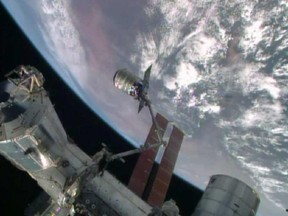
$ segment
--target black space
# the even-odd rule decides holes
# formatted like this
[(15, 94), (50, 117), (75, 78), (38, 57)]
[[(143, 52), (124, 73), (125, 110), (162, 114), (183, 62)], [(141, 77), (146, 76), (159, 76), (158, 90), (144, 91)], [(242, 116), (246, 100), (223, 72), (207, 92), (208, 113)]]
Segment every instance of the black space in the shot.
[[(94, 113), (69, 89), (37, 51), (22, 32), (14, 21), (0, 3), (0, 80), (3, 80), (3, 75), (20, 64), (35, 66), (38, 70), (42, 72), (46, 80), (45, 88), (49, 91), (51, 100), (55, 107), (56, 111), (60, 118), (67, 133), (87, 154), (92, 155), (101, 148), (101, 142), (106, 143), (113, 152), (120, 152), (125, 150), (132, 149), (131, 145), (108, 126)], [(0, 215), (17, 216), (24, 215), (24, 210), (30, 202), (31, 202), (38, 196), (41, 191), (36, 182), (25, 173), (12, 166), (10, 162), (0, 156)], [(202, 193), (199, 189), (193, 187), (189, 184), (178, 177), (173, 176), (167, 198), (173, 198), (178, 205), (182, 216), (191, 215)], [(114, 162), (110, 165), (109, 170), (115, 174), (122, 182), (127, 183), (138, 156), (133, 156), (126, 159), (126, 163)]]

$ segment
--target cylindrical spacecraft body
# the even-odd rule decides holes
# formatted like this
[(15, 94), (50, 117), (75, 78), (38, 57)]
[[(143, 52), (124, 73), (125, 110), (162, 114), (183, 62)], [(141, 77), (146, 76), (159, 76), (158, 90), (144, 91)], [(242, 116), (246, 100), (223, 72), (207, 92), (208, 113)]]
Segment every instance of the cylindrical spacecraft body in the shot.
[(203, 194), (201, 199), (196, 208), (192, 216), (255, 216), (260, 202), (257, 192), (250, 187), (248, 185), (237, 179), (226, 175), (215, 175), (211, 177), (211, 178), (207, 187)]
[(138, 77), (126, 69), (121, 69), (117, 71), (116, 72), (113, 79), (113, 80), (115, 87), (123, 91), (129, 95), (133, 97), (138, 98), (139, 95), (142, 89), (142, 80)]

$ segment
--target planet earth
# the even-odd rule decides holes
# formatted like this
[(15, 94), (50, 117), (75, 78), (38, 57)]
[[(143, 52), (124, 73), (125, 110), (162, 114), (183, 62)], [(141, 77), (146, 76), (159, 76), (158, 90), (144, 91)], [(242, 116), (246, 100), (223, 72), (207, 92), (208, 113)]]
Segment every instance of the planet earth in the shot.
[(161, 113), (185, 132), (185, 137), (175, 169), (177, 175), (203, 190), (207, 184), (210, 176), (214, 174), (227, 174), (242, 180), (259, 192), (261, 201), (257, 216), (287, 215), (288, 201), (288, 86), (288, 3), (284, 0), (271, 0), (255, 1), (242, 0), (228, 1), (224, 0), (208, 1), (193, 0), (165, 1), (154, 0), (138, 1), (127, 0), (119, 1), (77, 1), (41, 0), (17, 1), (1, 0), (3, 4), (40, 53), (78, 96), (97, 114), (113, 128), (136, 147), (143, 144), (151, 123), (151, 118), (147, 109), (137, 114), (137, 101), (114, 88), (112, 78), (118, 68), (126, 68), (138, 76), (143, 77), (145, 69), (152, 64), (149, 94), (154, 110)]

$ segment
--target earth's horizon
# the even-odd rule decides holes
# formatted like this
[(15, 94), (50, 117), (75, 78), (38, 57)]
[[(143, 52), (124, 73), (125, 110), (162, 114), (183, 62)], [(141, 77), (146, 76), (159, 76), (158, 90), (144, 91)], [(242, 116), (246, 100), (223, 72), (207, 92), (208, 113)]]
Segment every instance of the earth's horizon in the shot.
[(113, 88), (112, 78), (117, 69), (125, 67), (141, 77), (148, 66), (153, 64), (149, 94), (155, 109), (179, 126), (186, 134), (176, 166), (177, 175), (204, 190), (211, 174), (227, 174), (242, 180), (259, 192), (261, 200), (258, 215), (285, 215), (285, 207), (288, 196), (287, 186), (288, 127), (287, 112), (288, 87), (287, 45), (288, 39), (287, 25), (288, 7), (285, 1), (266, 1), (258, 2), (241, 0), (233, 2), (219, 1), (184, 1), (164, 3), (152, 0), (139, 3), (126, 0), (126, 4), (95, 1), (90, 1), (85, 4), (74, 1), (51, 1), (11, 2), (6, 0), (2, 2), (38, 50), (66, 82), (82, 99), (92, 109), (124, 137), (137, 147), (143, 143), (151, 123), (148, 110), (143, 110), (138, 116), (137, 111), (137, 102)]

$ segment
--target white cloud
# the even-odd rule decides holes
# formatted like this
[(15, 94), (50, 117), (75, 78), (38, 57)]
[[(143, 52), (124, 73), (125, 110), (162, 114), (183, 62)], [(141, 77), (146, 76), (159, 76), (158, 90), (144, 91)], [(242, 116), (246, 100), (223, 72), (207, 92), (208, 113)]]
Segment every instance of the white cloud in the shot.
[(197, 71), (194, 66), (190, 63), (189, 63), (182, 61), (177, 65), (176, 70), (176, 76), (172, 78), (168, 79), (166, 77), (165, 81), (165, 85), (168, 89), (173, 90), (174, 90), (177, 88), (187, 88), (189, 84), (195, 83), (197, 82), (199, 78), (197, 77), (199, 76)]
[[(44, 27), (42, 29), (42, 33), (50, 52), (61, 67), (68, 70), (63, 72), (59, 74), (66, 77), (63, 78), (68, 82), (72, 83), (71, 82), (74, 77), (80, 84), (84, 85), (88, 75), (86, 65), (85, 52), (81, 44), (79, 37), (79, 33), (74, 26), (68, 10), (69, 6), (65, 2), (53, 0), (55, 1), (42, 0), (40, 6), (42, 20)], [(73, 78), (71, 78), (72, 74)]]

